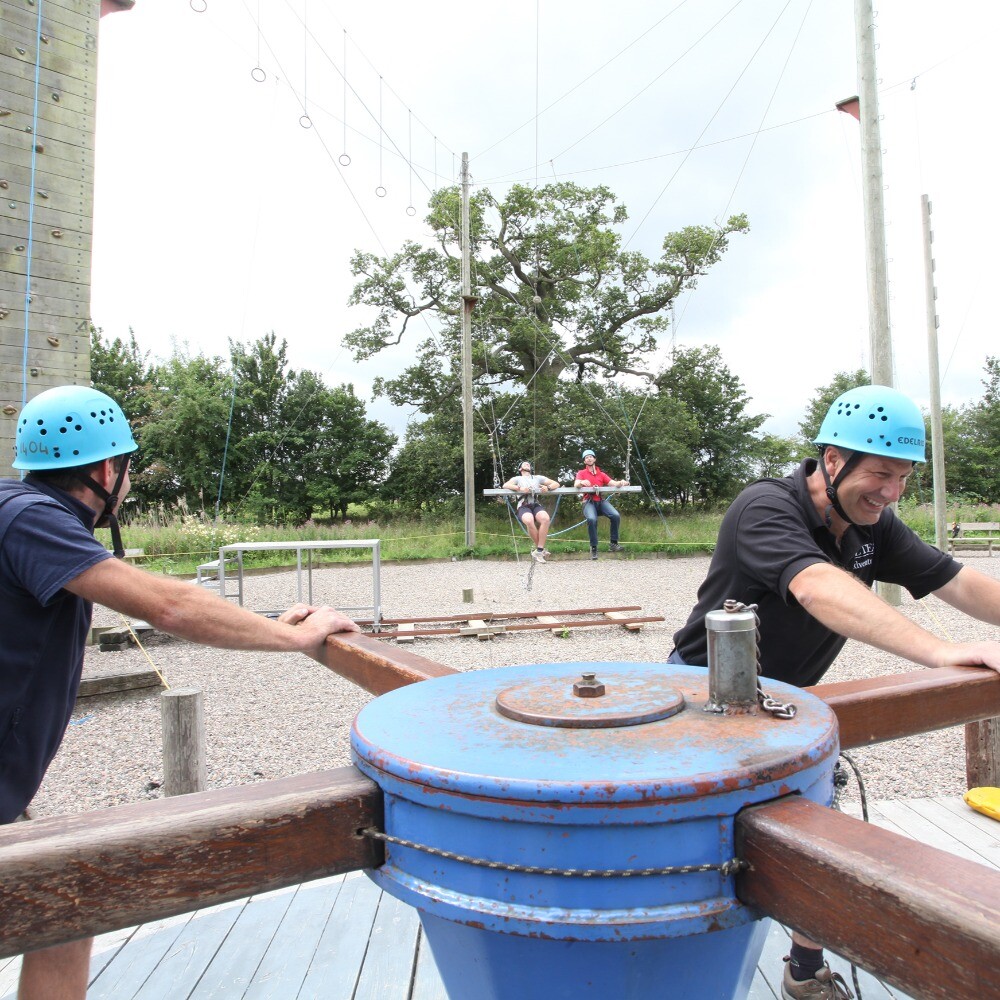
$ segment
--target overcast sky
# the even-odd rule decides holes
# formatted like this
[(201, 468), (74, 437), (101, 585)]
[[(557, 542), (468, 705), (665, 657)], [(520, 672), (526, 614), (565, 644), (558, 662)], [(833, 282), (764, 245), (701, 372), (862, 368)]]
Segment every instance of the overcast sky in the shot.
[[(330, 386), (348, 382), (367, 400), (374, 375), (400, 370), (413, 350), (405, 345), (359, 366), (340, 345), (341, 336), (367, 318), (346, 304), (353, 283), (347, 262), (355, 249), (392, 253), (405, 238), (424, 240), (427, 191), (456, 180), (461, 151), (469, 151), (473, 179), (501, 196), (509, 183), (560, 180), (611, 187), (630, 211), (624, 234), (630, 247), (656, 257), (666, 232), (747, 212), (752, 232), (733, 238), (725, 261), (677, 304), (674, 327), (654, 365), (660, 368), (671, 345), (717, 344), (775, 433), (792, 435), (814, 390), (840, 371), (869, 365), (858, 123), (833, 105), (857, 92), (853, 0), (618, 0), (510, 0), (506, 3), (297, 0), (138, 0), (133, 11), (104, 17), (100, 32), (92, 316), (108, 337), (135, 335), (153, 357), (167, 356), (174, 342), (209, 355), (228, 355), (228, 338), (250, 341), (272, 330), (288, 342), (292, 366), (320, 372)], [(880, 0), (876, 21), (896, 384), (926, 406), (929, 396), (919, 196), (933, 200), (943, 400), (954, 405), (979, 397), (986, 354), (1000, 352), (990, 296), (998, 271), (994, 52), (1000, 39), (1000, 6), (992, 0)], [(368, 411), (401, 433), (409, 415), (380, 401)]]

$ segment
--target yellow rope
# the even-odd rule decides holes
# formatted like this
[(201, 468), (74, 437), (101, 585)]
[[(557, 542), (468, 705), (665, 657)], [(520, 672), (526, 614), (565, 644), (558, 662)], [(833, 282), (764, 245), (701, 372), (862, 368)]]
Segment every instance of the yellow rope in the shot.
[(131, 635), (138, 647), (146, 658), (149, 664), (159, 678), (165, 689), (169, 690), (170, 686), (161, 672), (157, 667), (147, 651), (141, 642), (130, 621), (123, 615), (119, 614), (119, 616)]

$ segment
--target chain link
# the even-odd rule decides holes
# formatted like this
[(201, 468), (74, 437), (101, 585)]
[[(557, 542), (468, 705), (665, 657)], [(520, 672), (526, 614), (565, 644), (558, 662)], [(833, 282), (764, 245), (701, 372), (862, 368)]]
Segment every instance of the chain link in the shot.
[(619, 877), (706, 873), (716, 871), (726, 877), (734, 875), (750, 867), (748, 863), (737, 858), (718, 864), (711, 864), (634, 869), (566, 869), (512, 864), (468, 856), (418, 843), (390, 835), (374, 828), (364, 828), (358, 832), (365, 837), (417, 850), (439, 857), (490, 869), (529, 874), (584, 877)]
[(745, 611), (753, 612), (755, 624), (756, 669), (757, 677), (757, 697), (761, 709), (780, 719), (791, 719), (795, 717), (797, 710), (796, 704), (790, 703), (783, 703), (764, 693), (761, 682), (762, 672), (760, 658), (760, 622), (757, 604), (745, 604), (733, 599), (729, 599), (724, 602), (723, 609), (728, 613), (735, 613)]

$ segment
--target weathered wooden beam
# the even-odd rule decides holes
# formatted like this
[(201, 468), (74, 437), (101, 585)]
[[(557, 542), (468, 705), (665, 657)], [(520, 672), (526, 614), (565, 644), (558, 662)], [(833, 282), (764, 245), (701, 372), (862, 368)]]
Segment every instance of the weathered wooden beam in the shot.
[(834, 710), (839, 722), (841, 747), (845, 749), (868, 745), (975, 721), (1000, 715), (1000, 674), (986, 668), (945, 667), (861, 680), (818, 685), (805, 689), (821, 698)]
[(737, 855), (752, 866), (737, 879), (737, 894), (742, 901), (832, 949), (908, 993), (931, 1000), (976, 1000), (995, 995), (1000, 977), (1000, 872), (896, 835), (794, 796), (741, 812), (736, 819)]
[(7, 956), (180, 913), (317, 878), (382, 864), (383, 852), (379, 843), (356, 835), (359, 828), (382, 825), (382, 794), (377, 785), (351, 766), (246, 786), (232, 787), (64, 817), (54, 817), (0, 827), (0, 956)]
[(81, 698), (161, 686), (162, 680), (155, 670), (141, 670), (128, 672), (103, 674), (83, 677), (76, 697)]
[(399, 687), (436, 677), (446, 676), (459, 672), (449, 667), (406, 650), (401, 650), (373, 637), (357, 633), (339, 633), (328, 638), (326, 647), (316, 659), (330, 669), (373, 694), (382, 694)]

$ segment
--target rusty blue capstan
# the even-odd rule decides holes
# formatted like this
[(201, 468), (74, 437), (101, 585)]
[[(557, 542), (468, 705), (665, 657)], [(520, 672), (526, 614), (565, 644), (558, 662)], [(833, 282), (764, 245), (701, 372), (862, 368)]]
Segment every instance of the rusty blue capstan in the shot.
[(386, 863), (368, 873), (384, 890), (416, 907), (450, 998), (681, 998), (721, 1000), (746, 996), (768, 924), (735, 897), (734, 817), (741, 808), (794, 793), (829, 805), (838, 746), (835, 716), (822, 701), (798, 689), (768, 680), (768, 694), (796, 701), (795, 718), (776, 718), (744, 704), (711, 710), (707, 670), (674, 664), (585, 662), (477, 670), (422, 682), (384, 694), (361, 710), (353, 726), (352, 749), (356, 765), (384, 789)]

